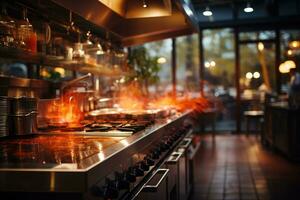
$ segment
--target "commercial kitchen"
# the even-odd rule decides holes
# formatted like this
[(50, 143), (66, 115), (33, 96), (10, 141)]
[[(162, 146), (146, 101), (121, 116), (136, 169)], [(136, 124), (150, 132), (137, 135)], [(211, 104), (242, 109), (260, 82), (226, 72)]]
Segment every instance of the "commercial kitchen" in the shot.
[(232, 200), (299, 199), (300, 193), (300, 29), (300, 1), (296, 0), (65, 0), (1, 0), (0, 27), (0, 189), (1, 199), (82, 200), (104, 199), (137, 200)]

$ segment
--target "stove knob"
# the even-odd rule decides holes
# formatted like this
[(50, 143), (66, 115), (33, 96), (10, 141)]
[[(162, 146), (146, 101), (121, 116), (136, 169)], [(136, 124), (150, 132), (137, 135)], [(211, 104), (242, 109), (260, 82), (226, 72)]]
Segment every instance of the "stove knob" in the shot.
[(154, 160), (159, 158), (159, 155), (155, 152), (151, 152), (151, 158), (154, 159)]
[(166, 143), (169, 147), (170, 148), (171, 147), (173, 142), (169, 139), (166, 141)]
[(170, 139), (172, 143), (176, 141), (176, 138), (175, 137), (177, 136), (173, 135), (169, 137), (171, 138)]
[(139, 166), (135, 166), (134, 168), (133, 166), (133, 170), (135, 174), (137, 177), (145, 175), (144, 174), (143, 168), (142, 170)]
[(181, 135), (183, 135), (179, 132), (175, 132), (177, 133), (175, 134), (177, 138), (180, 138)]
[(175, 142), (177, 139), (175, 134), (171, 136), (170, 140), (173, 142)]
[(139, 167), (145, 171), (148, 171), (149, 169), (149, 165), (147, 165), (146, 161), (142, 161), (139, 163)]
[(165, 152), (167, 149), (167, 147), (163, 144), (160, 145), (161, 147), (160, 146), (161, 152)]
[(155, 164), (155, 161), (150, 158), (151, 157), (146, 157), (145, 160), (147, 165), (152, 166)]
[(167, 150), (170, 149), (171, 145), (169, 141), (167, 140), (163, 142), (165, 143), (164, 144)]
[(175, 141), (178, 140), (179, 136), (176, 134), (174, 134), (173, 137)]
[(162, 141), (161, 148), (165, 150), (164, 151), (168, 150), (170, 148), (170, 144), (169, 146), (165, 141), (163, 143)]
[(117, 183), (116, 184), (118, 189), (121, 190), (128, 190), (130, 188), (130, 184), (128, 180), (126, 179), (126, 175), (125, 173), (121, 173), (115, 172), (115, 178)]
[(159, 145), (161, 152), (165, 152), (167, 149), (166, 145), (165, 145), (162, 141)]
[(125, 173), (125, 177), (126, 181), (130, 182), (131, 183), (135, 182), (136, 180), (136, 178), (135, 173), (134, 175), (132, 171), (128, 171)]
[(157, 155), (159, 157), (161, 154), (160, 148), (158, 147), (157, 147), (151, 152)]
[(105, 180), (106, 184), (109, 188), (112, 188), (117, 190), (118, 188), (118, 184), (117, 180), (111, 180), (110, 178), (106, 178)]

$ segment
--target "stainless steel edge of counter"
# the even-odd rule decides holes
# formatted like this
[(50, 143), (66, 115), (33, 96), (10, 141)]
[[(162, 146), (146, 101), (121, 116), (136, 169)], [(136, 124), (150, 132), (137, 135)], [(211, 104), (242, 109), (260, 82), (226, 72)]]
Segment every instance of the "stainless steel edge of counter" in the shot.
[(189, 116), (192, 112), (192, 110), (179, 114), (178, 114), (167, 119), (162, 122), (157, 122), (148, 128), (122, 140), (106, 149), (83, 160), (77, 164), (63, 164), (46, 169), (42, 168), (0, 168), (0, 191), (4, 192), (5, 191), (9, 192), (12, 191), (20, 192), (24, 191), (37, 192), (86, 192), (89, 187), (96, 183), (99, 179), (103, 178), (113, 171), (120, 159), (127, 158), (152, 141), (159, 139), (163, 133), (173, 127), (180, 126)]

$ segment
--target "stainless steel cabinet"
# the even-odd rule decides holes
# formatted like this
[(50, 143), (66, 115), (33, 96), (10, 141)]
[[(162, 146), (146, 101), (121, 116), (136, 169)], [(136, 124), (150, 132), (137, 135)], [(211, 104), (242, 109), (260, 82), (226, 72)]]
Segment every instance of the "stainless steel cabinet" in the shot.
[(134, 199), (137, 200), (168, 200), (168, 189), (167, 185), (168, 181), (169, 169), (158, 169), (154, 174), (146, 183), (135, 197)]
[(181, 177), (179, 173), (179, 169), (180, 161), (183, 162), (184, 162), (184, 160), (179, 158), (182, 158), (183, 154), (178, 152), (173, 152), (166, 162), (165, 163), (165, 167), (169, 169), (170, 170), (168, 182), (168, 199), (171, 200), (179, 200), (180, 196), (179, 195), (179, 182)]

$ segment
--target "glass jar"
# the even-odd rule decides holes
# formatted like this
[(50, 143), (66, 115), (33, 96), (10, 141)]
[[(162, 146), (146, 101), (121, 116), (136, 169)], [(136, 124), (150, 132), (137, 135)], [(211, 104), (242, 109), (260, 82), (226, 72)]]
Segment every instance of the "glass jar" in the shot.
[(37, 49), (37, 34), (33, 31), (33, 27), (31, 23), (29, 21), (27, 17), (27, 8), (23, 9), (23, 17), (22, 19), (18, 21), (18, 25), (17, 29), (18, 35), (18, 47), (23, 48), (27, 50), (29, 50), (35, 53)]
[(85, 52), (84, 52), (83, 48), (83, 44), (81, 43), (75, 43), (74, 48), (73, 54), (73, 58), (74, 60), (83, 61), (84, 59)]

